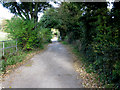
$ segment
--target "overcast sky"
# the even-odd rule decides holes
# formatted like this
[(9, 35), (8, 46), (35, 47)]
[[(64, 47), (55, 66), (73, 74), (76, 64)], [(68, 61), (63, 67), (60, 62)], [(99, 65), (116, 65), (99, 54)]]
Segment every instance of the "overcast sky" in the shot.
[[(1, 20), (4, 19), (12, 19), (10, 18), (14, 16), (14, 14), (10, 13), (10, 11), (6, 8), (1, 5), (3, 4), (0, 4), (0, 22), (1, 24)], [(58, 5), (57, 5), (52, 2), (49, 3), (51, 4), (55, 7), (58, 7)], [(38, 19), (39, 21), (40, 17), (44, 14), (42, 13), (37, 14), (39, 15), (39, 19)]]
[(12, 12), (11, 14), (10, 11), (2, 6), (2, 4), (0, 4), (0, 19), (9, 19), (13, 16)]

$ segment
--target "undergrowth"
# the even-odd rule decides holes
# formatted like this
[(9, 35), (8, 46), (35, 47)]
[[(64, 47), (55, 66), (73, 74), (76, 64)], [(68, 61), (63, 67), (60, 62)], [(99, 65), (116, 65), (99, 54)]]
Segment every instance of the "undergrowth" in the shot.
[[(81, 64), (85, 70), (85, 74), (88, 74), (83, 77), (86, 77), (88, 75), (89, 72), (89, 75), (90, 81), (85, 81), (87, 82), (84, 84), (88, 83), (93, 82), (92, 77), (94, 79), (94, 83), (95, 81), (97, 86), (98, 85), (97, 87), (99, 87), (104, 88), (102, 87), (111, 88), (109, 87), (111, 86), (107, 87), (102, 84), (103, 83), (99, 81), (100, 77), (97, 73), (90, 64), (89, 66), (87, 62), (85, 62), (85, 58), (86, 59), (82, 53), (82, 52), (79, 51), (77, 47), (72, 44), (67, 43), (69, 42), (63, 41), (61, 43), (70, 47), (71, 48), (71, 52), (77, 57), (77, 60), (79, 60)], [(79, 69), (81, 66), (78, 66)], [(83, 78), (85, 79), (87, 78)], [(88, 78), (86, 79), (88, 80)], [(92, 87), (91, 85), (90, 87)], [(77, 62), (77, 63), (78, 63), (79, 62)], [(90, 66), (91, 66), (91, 67), (90, 68)], [(91, 77), (91, 75), (92, 75), (92, 76)], [(100, 83), (98, 83), (98, 82), (99, 82)], [(93, 83), (91, 83), (91, 84), (92, 84)], [(93, 85), (94, 87), (94, 84)], [(84, 85), (84, 86), (85, 86), (86, 85)], [(112, 89), (112, 86), (111, 87)], [(87, 86), (87, 88), (88, 88), (88, 87)]]
[[(5, 74), (7, 70), (6, 68), (13, 66), (14, 66), (20, 63), (20, 64), (25, 62), (31, 58), (32, 58), (32, 56), (38, 53), (40, 53), (40, 51), (44, 50), (49, 43), (44, 43), (43, 46), (42, 46), (39, 48), (34, 49), (30, 51), (26, 51), (22, 50), (19, 49), (17, 53), (13, 54), (9, 54), (3, 57), (2, 58), (1, 62), (0, 63), (0, 74)], [(15, 68), (11, 68), (9, 69), (13, 69)]]

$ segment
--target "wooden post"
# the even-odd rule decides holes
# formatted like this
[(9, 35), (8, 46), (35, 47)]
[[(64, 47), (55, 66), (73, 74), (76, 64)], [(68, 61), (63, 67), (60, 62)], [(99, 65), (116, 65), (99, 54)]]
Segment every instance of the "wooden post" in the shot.
[(4, 48), (5, 48), (4, 44), (5, 44), (3, 40), (3, 57), (4, 55)]

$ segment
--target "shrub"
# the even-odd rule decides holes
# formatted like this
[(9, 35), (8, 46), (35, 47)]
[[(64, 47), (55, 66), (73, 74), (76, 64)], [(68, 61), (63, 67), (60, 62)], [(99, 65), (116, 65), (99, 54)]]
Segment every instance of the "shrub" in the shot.
[(7, 20), (6, 28), (6, 32), (10, 33), (9, 37), (13, 39), (13, 40), (17, 39), (18, 41), (18, 45), (24, 49), (25, 50), (30, 50), (34, 48), (39, 47), (41, 45), (40, 40), (41, 39), (37, 38), (37, 34), (39, 30), (38, 28), (37, 30), (36, 23), (35, 25), (34, 20), (22, 20), (22, 19), (17, 17), (13, 17), (11, 20)]
[(46, 42), (51, 42), (52, 36), (52, 34), (51, 29), (47, 28), (41, 28), (39, 32), (38, 33), (38, 38), (41, 39), (41, 43)]

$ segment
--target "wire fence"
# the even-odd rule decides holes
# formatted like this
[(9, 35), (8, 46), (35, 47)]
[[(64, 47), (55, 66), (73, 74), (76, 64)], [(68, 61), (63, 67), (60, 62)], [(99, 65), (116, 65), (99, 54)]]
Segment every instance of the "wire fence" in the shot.
[(17, 53), (17, 40), (9, 40), (5, 41), (0, 41), (0, 58), (3, 56), (15, 53), (16, 51)]

